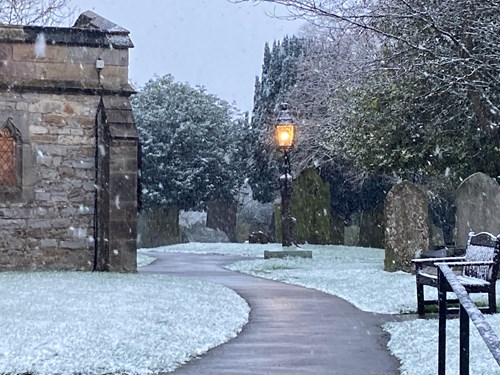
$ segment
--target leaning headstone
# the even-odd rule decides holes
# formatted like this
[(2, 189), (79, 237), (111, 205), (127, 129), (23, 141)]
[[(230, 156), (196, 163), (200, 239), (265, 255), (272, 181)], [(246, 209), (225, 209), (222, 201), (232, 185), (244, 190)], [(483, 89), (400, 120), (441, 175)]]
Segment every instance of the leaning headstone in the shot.
[(420, 256), (421, 253), (429, 250), (429, 227), (428, 200), (427, 196), (419, 187), (412, 183), (407, 181), (403, 181), (392, 188), (386, 196), (384, 212), (385, 220), (385, 253), (384, 270), (392, 272), (400, 270), (410, 272), (413, 270), (411, 260)]
[(211, 201), (207, 203), (207, 220), (206, 224), (208, 228), (219, 230), (227, 234), (230, 242), (236, 242), (236, 226), (237, 204), (236, 202)]
[(360, 227), (359, 240), (359, 246), (363, 247), (378, 248), (384, 248), (384, 208), (383, 204), (380, 204), (372, 210), (366, 210), (361, 213)]
[(455, 244), (459, 247), (465, 247), (468, 237), (468, 233), (472, 231), (477, 232), (485, 231), (495, 234), (500, 234), (500, 187), (496, 180), (483, 173), (479, 172), (470, 176), (461, 183), (457, 190), (455, 202), (456, 210), (455, 235)]
[(144, 247), (148, 248), (175, 244), (181, 242), (181, 235), (179, 225), (179, 209), (172, 207), (167, 208), (147, 209), (140, 212), (138, 219), (138, 247)]
[(330, 202), (331, 198), (330, 191), (330, 184), (323, 181), (315, 169), (305, 169), (294, 182), (291, 201), (292, 215), (296, 219), (297, 243), (324, 244), (329, 244), (331, 241), (331, 216), (330, 212), (331, 208)]

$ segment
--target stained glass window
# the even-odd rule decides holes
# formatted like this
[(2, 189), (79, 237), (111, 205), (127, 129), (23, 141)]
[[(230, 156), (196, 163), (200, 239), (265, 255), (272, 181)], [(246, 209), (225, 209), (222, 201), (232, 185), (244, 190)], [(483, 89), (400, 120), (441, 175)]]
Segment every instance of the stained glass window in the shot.
[(16, 182), (16, 143), (12, 133), (9, 128), (5, 127), (0, 131), (0, 186), (15, 186)]

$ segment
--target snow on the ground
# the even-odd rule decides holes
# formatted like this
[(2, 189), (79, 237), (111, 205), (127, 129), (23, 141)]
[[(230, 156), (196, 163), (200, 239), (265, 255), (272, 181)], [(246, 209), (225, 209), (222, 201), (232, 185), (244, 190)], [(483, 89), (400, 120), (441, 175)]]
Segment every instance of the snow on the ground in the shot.
[(79, 373), (92, 374), (115, 373), (144, 374), (171, 370), (190, 359), (236, 336), (248, 319), (249, 307), (245, 301), (234, 292), (222, 286), (204, 282), (157, 275), (59, 272), (43, 272), (21, 273), (8, 272), (0, 274), (0, 373), (71, 374)]
[[(438, 323), (437, 319), (426, 320), (420, 319), (409, 321), (385, 324), (384, 328), (391, 336), (388, 346), (392, 353), (401, 360), (401, 375), (433, 375), (437, 374)], [(471, 374), (490, 375), (500, 375), (500, 369), (473, 324), (470, 324), (470, 364)], [(459, 374), (459, 319), (447, 320), (446, 374)], [(500, 314), (484, 316), (496, 332), (500, 332)]]
[(137, 256), (137, 267), (142, 267), (147, 265), (153, 262), (156, 258), (146, 255), (147, 254), (138, 253)]
[(219, 254), (236, 255), (250, 257), (261, 257), (262, 259), (265, 250), (273, 251), (277, 250), (281, 250), (282, 246), (274, 243), (262, 245), (260, 244), (238, 243), (202, 243), (192, 242), (152, 248), (145, 248), (137, 250), (139, 253), (148, 252), (182, 252), (189, 253), (210, 254), (214, 253)]
[[(415, 276), (402, 272), (390, 273), (383, 271), (384, 251), (380, 249), (375, 249), (339, 246), (322, 246), (304, 245), (301, 250), (313, 250), (313, 259), (292, 258), (284, 259), (256, 259), (244, 260), (231, 265), (229, 269), (265, 278), (302, 286), (323, 291), (340, 297), (352, 303), (362, 310), (383, 313), (416, 312)], [(392, 353), (400, 359), (402, 375), (429, 375), (437, 373), (437, 320), (414, 319), (401, 322), (386, 323), (383, 328), (392, 335), (388, 346)], [(230, 254), (262, 258), (265, 250), (282, 250), (281, 244), (262, 245), (244, 244), (206, 244), (190, 243), (153, 249), (145, 249), (141, 251), (163, 251)], [(475, 374), (487, 375), (500, 374), (500, 370), (472, 324), (471, 325), (471, 360), (470, 365)], [(458, 320), (449, 320), (447, 332), (447, 373), (454, 374), (458, 373)], [(500, 313), (493, 316), (485, 316), (495, 331), (500, 334)], [(435, 289), (425, 287), (426, 298), (437, 298)]]

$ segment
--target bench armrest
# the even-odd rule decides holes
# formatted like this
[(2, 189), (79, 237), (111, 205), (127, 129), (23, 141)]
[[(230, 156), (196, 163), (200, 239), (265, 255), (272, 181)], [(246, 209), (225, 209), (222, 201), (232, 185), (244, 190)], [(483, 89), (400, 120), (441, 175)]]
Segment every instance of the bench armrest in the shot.
[[(495, 264), (495, 262), (493, 261), (476, 261), (462, 262), (458, 261), (460, 262), (445, 262), (443, 263), (450, 267), (454, 267), (473, 266), (491, 266)], [(444, 262), (435, 262), (437, 263), (433, 264), (437, 267), (437, 265)]]
[(437, 263), (452, 261), (461, 261), (465, 260), (465, 257), (444, 257), (442, 258), (423, 258), (411, 259), (412, 263), (417, 264), (423, 264), (428, 263), (432, 264)]
[(414, 266), (416, 272), (420, 271), (423, 267), (427, 266), (436, 267), (436, 264), (440, 263), (453, 262), (460, 262), (465, 260), (465, 257), (446, 257), (442, 258), (425, 258), (413, 259), (412, 262)]

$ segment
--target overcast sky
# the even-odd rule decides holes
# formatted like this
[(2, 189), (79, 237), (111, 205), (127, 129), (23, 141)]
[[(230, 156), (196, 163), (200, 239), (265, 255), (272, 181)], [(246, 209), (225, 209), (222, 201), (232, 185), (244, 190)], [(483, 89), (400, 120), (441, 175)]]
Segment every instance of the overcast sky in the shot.
[(278, 19), (267, 15), (274, 12), (284, 15), (287, 10), (266, 4), (254, 5), (249, 3), (235, 4), (223, 0), (72, 0), (78, 11), (91, 10), (130, 31), (130, 36), (136, 47), (130, 51), (130, 80), (135, 84), (141, 86), (156, 74), (160, 76), (170, 72), (178, 81), (205, 86), (209, 92), (237, 105), (241, 110), (251, 110), (253, 102), (253, 93), (255, 76), (261, 73), (264, 43), (280, 39), (284, 36), (294, 34), (300, 29), (301, 22)]

